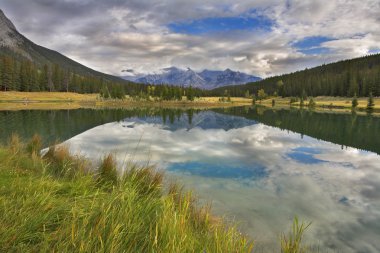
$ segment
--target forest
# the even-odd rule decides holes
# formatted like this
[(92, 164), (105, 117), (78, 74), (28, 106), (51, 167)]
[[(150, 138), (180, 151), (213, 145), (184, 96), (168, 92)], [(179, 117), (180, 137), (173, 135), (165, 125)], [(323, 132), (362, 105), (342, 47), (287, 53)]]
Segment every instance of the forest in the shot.
[(202, 90), (198, 88), (167, 85), (150, 85), (134, 83), (114, 77), (110, 79), (108, 75), (95, 75), (81, 71), (77, 73), (56, 63), (39, 65), (23, 58), (8, 56), (0, 56), (0, 91), (53, 91), (87, 93), (100, 93), (103, 98), (122, 98), (126, 95), (141, 99), (158, 98), (162, 100), (181, 100), (182, 96), (186, 96), (188, 100), (192, 100), (196, 97), (204, 96), (235, 97), (241, 97), (249, 95), (258, 95), (258, 90), (264, 90), (266, 94), (285, 97), (318, 96), (364, 97), (372, 93), (373, 96), (380, 96), (380, 53), (350, 60), (346, 60), (296, 72), (267, 78), (261, 81), (243, 85), (227, 86), (211, 90)]
[(255, 106), (251, 108), (246, 108), (232, 107), (227, 110), (221, 109), (214, 109), (215, 112), (230, 115), (239, 116), (260, 122), (266, 125), (275, 127), (285, 131), (290, 131), (298, 133), (302, 136), (306, 135), (318, 139), (342, 145), (342, 149), (347, 146), (370, 151), (380, 154), (380, 148), (378, 135), (378, 131), (370, 131), (367, 129), (380, 129), (380, 119), (377, 117), (372, 117), (362, 116), (355, 113), (351, 114), (343, 114), (321, 113), (315, 112), (311, 110), (285, 109), (271, 109), (261, 106)]
[(127, 95), (141, 99), (149, 99), (150, 96), (159, 98), (163, 100), (181, 100), (182, 96), (186, 96), (190, 101), (204, 93), (199, 89), (188, 87), (183, 87), (167, 85), (161, 85), (153, 86), (135, 83), (117, 78), (110, 80), (107, 75), (101, 76), (96, 76), (90, 73), (85, 74), (83, 71), (77, 72), (62, 67), (58, 64), (45, 64), (41, 66), (23, 58), (8, 56), (0, 56), (0, 91), (20, 91), (31, 92), (46, 91), (88, 93), (99, 93), (104, 98), (123, 98)]
[(243, 85), (231, 86), (222, 87), (211, 91), (209, 95), (218, 96), (228, 93), (232, 96), (244, 96), (248, 92), (251, 94), (257, 94), (261, 88), (269, 95), (278, 95), (284, 97), (301, 97), (304, 93), (308, 96), (331, 96), (352, 97), (356, 95), (361, 97), (368, 96), (372, 92), (373, 96), (380, 96), (380, 54), (376, 54), (329, 64), (325, 64), (317, 67), (296, 72), (267, 78), (260, 81)]

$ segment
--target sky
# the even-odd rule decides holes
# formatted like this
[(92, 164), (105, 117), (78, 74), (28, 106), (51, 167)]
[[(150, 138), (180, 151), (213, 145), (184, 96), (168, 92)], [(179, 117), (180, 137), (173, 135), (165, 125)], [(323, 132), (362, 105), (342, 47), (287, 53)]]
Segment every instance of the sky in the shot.
[(173, 66), (184, 68), (189, 67), (199, 72), (204, 69), (217, 70), (231, 69), (265, 77), (296, 71), (326, 63), (380, 52), (380, 0), (282, 0), (146, 0), (18, 0), (0, 0), (0, 7), (21, 33), (38, 44), (60, 52), (69, 57), (96, 70), (116, 75), (123, 75), (122, 70), (132, 69), (137, 73), (151, 73), (163, 68)]

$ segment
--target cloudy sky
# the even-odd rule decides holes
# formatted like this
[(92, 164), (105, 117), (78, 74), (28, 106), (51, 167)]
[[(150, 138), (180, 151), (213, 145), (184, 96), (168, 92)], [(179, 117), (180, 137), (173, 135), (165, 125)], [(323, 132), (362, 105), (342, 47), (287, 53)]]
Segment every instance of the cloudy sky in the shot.
[(123, 69), (133, 69), (137, 72), (148, 73), (168, 66), (189, 67), (196, 70), (229, 68), (264, 77), (284, 73), (338, 60), (380, 52), (380, 0), (314, 0), (290, 0), (284, 1), (272, 0), (125, 0), (0, 0), (0, 7), (16, 26), (20, 32), (36, 43), (58, 51), (94, 69), (120, 76)]

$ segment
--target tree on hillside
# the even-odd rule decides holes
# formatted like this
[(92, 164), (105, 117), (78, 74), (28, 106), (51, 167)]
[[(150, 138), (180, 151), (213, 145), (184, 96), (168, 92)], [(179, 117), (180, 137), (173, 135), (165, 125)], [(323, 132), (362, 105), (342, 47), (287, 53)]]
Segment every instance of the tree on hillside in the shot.
[(12, 78), (14, 70), (14, 63), (11, 57), (4, 57), (2, 63), (3, 67), (2, 68), (2, 82), (3, 90), (6, 91), (11, 89), (12, 83)]
[(282, 80), (278, 80), (276, 84), (277, 90), (277, 94), (281, 96), (283, 96), (284, 82)]
[(50, 92), (54, 91), (54, 86), (52, 74), (53, 74), (52, 71), (51, 66), (49, 65), (47, 65), (47, 87)]
[(265, 89), (266, 94), (274, 95), (276, 91), (279, 96), (286, 97), (300, 97), (303, 89), (309, 96), (353, 96), (356, 91), (357, 97), (364, 96), (368, 96), (371, 91), (374, 97), (380, 96), (380, 54), (376, 54), (354, 59), (341, 61), (336, 63), (327, 64), (317, 67), (283, 75), (270, 77), (263, 80), (242, 85), (219, 88), (212, 91), (212, 95), (221, 96), (225, 89), (229, 89), (234, 96), (244, 96), (247, 89), (252, 94), (257, 94), (258, 90)]
[(69, 85), (70, 75), (69, 71), (65, 71), (64, 73), (63, 82), (63, 89), (67, 92), (69, 92)]

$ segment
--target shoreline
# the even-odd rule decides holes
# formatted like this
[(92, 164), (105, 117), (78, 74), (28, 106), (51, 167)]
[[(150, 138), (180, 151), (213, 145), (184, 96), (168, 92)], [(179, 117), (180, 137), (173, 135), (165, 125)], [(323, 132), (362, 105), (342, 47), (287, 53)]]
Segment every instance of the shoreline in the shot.
[[(375, 106), (371, 113), (366, 112), (367, 100), (369, 98), (358, 98), (359, 105), (353, 110), (351, 106), (351, 102), (352, 98), (344, 97), (312, 97), (315, 103), (315, 107), (309, 107), (308, 104), (309, 101), (305, 101), (304, 107), (300, 107), (300, 102), (289, 103), (290, 97), (281, 98), (280, 96), (276, 98), (271, 98), (260, 101), (256, 101), (255, 105), (259, 106), (263, 106), (269, 109), (295, 109), (308, 111), (330, 113), (337, 113), (350, 114), (354, 113), (360, 115), (365, 115), (380, 116), (380, 98), (375, 98)], [(275, 101), (275, 105), (272, 107), (272, 99), (276, 100)]]
[(175, 108), (196, 108), (200, 109), (230, 107), (251, 105), (251, 99), (243, 98), (231, 98), (231, 102), (223, 102), (219, 101), (219, 97), (202, 97), (192, 101), (188, 101), (184, 100), (180, 101), (136, 101), (128, 97), (124, 100), (118, 100), (114, 99), (106, 100), (101, 99), (98, 94), (84, 94), (60, 92), (0, 92), (0, 111), (11, 110), (42, 110), (47, 109), (52, 110), (69, 109), (92, 108), (126, 108), (139, 106), (140, 107), (152, 107)]

